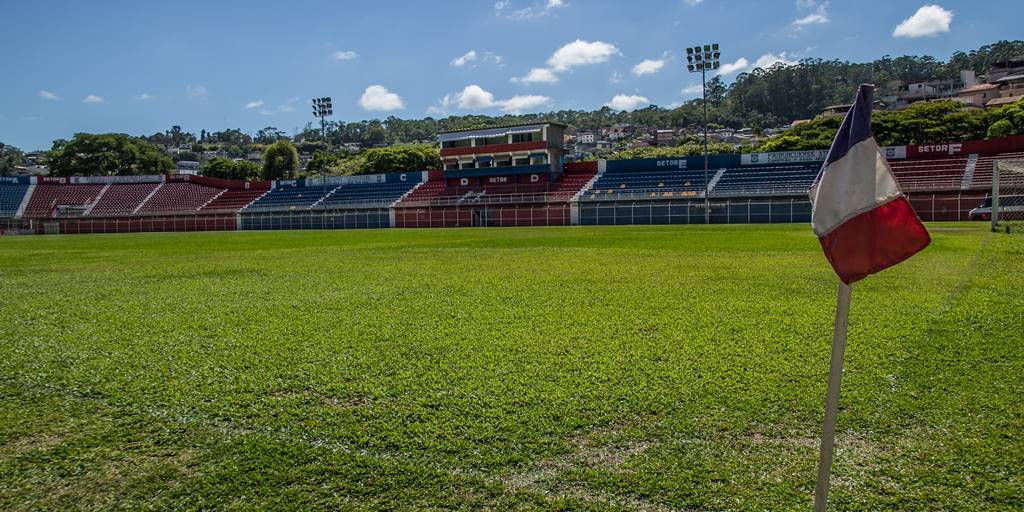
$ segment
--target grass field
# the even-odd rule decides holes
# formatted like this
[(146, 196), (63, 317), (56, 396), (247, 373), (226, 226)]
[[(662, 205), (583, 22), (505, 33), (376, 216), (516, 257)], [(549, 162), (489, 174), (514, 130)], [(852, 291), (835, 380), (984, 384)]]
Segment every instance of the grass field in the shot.
[[(315, 509), (810, 510), (837, 282), (808, 227), (802, 226), (641, 227), (162, 234), (1, 238), (0, 246), (0, 509)], [(906, 263), (855, 285), (832, 492), (835, 510), (1009, 510), (1024, 504), (1024, 236), (991, 234), (980, 224), (931, 224), (934, 245)]]

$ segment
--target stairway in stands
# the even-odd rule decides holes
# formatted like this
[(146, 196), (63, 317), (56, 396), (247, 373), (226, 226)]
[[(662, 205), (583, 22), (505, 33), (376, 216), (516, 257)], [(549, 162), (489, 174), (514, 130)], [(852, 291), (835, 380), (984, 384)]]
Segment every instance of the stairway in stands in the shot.
[(709, 182), (706, 189), (706, 193), (709, 194), (713, 191), (715, 186), (721, 178), (727, 169), (725, 168), (720, 168), (715, 174)]
[(28, 205), (30, 200), (37, 185), (35, 183), (31, 183), (28, 187), (15, 213), (14, 218), (22, 218)]
[(572, 202), (576, 202), (587, 192), (592, 188), (595, 183), (603, 176), (605, 168), (604, 162), (600, 162), (598, 166), (598, 171), (575, 193), (571, 199)]
[(978, 154), (971, 154), (968, 158), (964, 174), (960, 186), (961, 190), (969, 190), (973, 182), (973, 177), (977, 166), (978, 158)]

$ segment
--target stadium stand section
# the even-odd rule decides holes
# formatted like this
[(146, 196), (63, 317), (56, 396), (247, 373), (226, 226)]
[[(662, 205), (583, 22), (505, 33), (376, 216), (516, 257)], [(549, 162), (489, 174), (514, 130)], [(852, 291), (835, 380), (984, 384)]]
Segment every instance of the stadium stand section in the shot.
[(990, 190), (992, 186), (993, 164), (996, 160), (1024, 160), (1024, 152), (1008, 152), (997, 155), (985, 156), (978, 158), (972, 181), (970, 188), (986, 190)]
[(299, 229), (379, 228), (392, 226), (390, 207), (422, 182), (426, 172), (407, 172), (371, 175), (336, 177), (325, 179), (306, 179), (278, 181), (270, 191), (243, 209), (239, 215), (240, 229), (268, 230)]
[(336, 187), (335, 186), (315, 185), (307, 186), (303, 184), (287, 183), (283, 185), (279, 182), (278, 186), (245, 208), (245, 211), (249, 213), (261, 211), (284, 211), (308, 209), (314, 204), (319, 202)]
[[(547, 168), (521, 167), (512, 171), (487, 169), (476, 177), (464, 172), (453, 178), (440, 171), (429, 173), (427, 180), (394, 206), (395, 226), (402, 227), (521, 226), (568, 225), (572, 223), (570, 202), (594, 177), (597, 170), (597, 161), (565, 165), (562, 173), (552, 179)], [(503, 172), (519, 172), (502, 176)]]
[(752, 196), (803, 194), (808, 190), (819, 172), (820, 162), (804, 162), (791, 164), (738, 167), (726, 169), (712, 188), (712, 195), (717, 197)]
[[(531, 164), (529, 154), (517, 165), (495, 166), (479, 159), (468, 165), (463, 145), (450, 148), (453, 165), (436, 171), (245, 183), (194, 176), (33, 177), (0, 177), (0, 227), (4, 232), (81, 233), (255, 229), (319, 229), (391, 227), (585, 225), (623, 224), (807, 222), (811, 214), (807, 194), (826, 152), (813, 151), (711, 156), (705, 176), (703, 157)], [(969, 211), (983, 203), (989, 195), (993, 162), (999, 159), (1024, 159), (1024, 135), (990, 140), (883, 148), (898, 180), (921, 218), (928, 221), (969, 220)], [(518, 142), (469, 149), (490, 152), (483, 157), (517, 162)], [(558, 154), (555, 148), (539, 160)]]
[(187, 212), (195, 212), (226, 191), (225, 189), (209, 187), (186, 182), (171, 182), (160, 185), (155, 191), (138, 209), (139, 214)]
[(111, 184), (100, 196), (88, 212), (88, 216), (95, 217), (131, 215), (160, 185), (159, 181), (151, 183), (137, 183)]
[(14, 218), (17, 214), (19, 209), (30, 186), (30, 182), (27, 178), (17, 177), (0, 177), (0, 218)]
[(229, 211), (236, 212), (250, 204), (268, 192), (269, 188), (261, 189), (227, 189), (220, 195), (205, 205), (200, 208), (200, 211)]
[(107, 185), (101, 184), (82, 184), (68, 183), (67, 178), (40, 178), (33, 192), (23, 215), (27, 217), (49, 217), (60, 214), (60, 210), (65, 210), (67, 215), (74, 216), (82, 214), (88, 206), (93, 203)]
[(924, 160), (913, 160), (891, 161), (890, 165), (897, 180), (904, 191), (930, 190), (955, 190), (961, 187), (969, 158), (965, 156), (943, 157)]
[[(642, 160), (632, 160), (610, 161), (604, 174), (593, 183), (589, 191), (582, 196), (583, 200), (642, 200), (652, 198), (675, 197), (693, 197), (702, 196), (705, 184), (703, 168), (696, 170), (686, 169), (686, 159)], [(716, 172), (711, 170), (709, 177)]]

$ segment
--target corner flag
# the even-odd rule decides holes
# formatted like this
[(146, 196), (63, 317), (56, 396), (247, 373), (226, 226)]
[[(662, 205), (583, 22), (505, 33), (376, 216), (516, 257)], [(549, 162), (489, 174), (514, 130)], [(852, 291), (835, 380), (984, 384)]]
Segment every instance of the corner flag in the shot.
[(931, 241), (928, 233), (899, 187), (872, 134), (871, 123), (874, 86), (863, 84), (858, 89), (857, 96), (840, 127), (821, 170), (809, 192), (812, 203), (812, 225), (827, 258), (840, 279), (837, 303), (818, 471), (814, 500), (814, 512), (822, 512), (826, 510), (849, 313), (852, 292), (851, 283), (901, 262), (925, 248)]
[(926, 247), (931, 241), (928, 233), (899, 187), (871, 132), (873, 85), (860, 85), (856, 99), (841, 125), (821, 171), (810, 191), (812, 205), (812, 226), (831, 265), (844, 283), (849, 284), (903, 261)]

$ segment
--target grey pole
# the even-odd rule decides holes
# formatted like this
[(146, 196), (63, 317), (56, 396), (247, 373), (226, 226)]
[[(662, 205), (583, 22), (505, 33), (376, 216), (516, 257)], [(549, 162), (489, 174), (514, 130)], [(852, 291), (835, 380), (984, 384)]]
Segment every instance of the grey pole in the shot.
[(847, 335), (847, 328), (852, 289), (850, 285), (840, 282), (838, 292), (828, 383), (823, 430), (822, 434), (818, 472), (814, 500), (814, 512), (825, 512), (827, 507), (827, 500), (837, 418), (839, 397)]
[(708, 153), (708, 120), (706, 96), (706, 71), (702, 66), (702, 96), (704, 123), (703, 130), (704, 139), (703, 143), (704, 163), (704, 184), (705, 206), (705, 225), (710, 224), (709, 182), (708, 179), (709, 164)]

